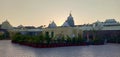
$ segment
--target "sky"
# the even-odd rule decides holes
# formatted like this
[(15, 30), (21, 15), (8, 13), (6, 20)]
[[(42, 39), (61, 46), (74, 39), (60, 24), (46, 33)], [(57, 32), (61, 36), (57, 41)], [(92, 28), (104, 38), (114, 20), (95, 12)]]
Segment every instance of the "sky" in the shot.
[(53, 21), (59, 26), (61, 26), (67, 18), (69, 15), (70, 11), (72, 11), (71, 13), (74, 18), (75, 24), (78, 25), (92, 23), (98, 20), (101, 21), (105, 21), (107, 19), (113, 19), (113, 18), (117, 20), (118, 21), (120, 21), (120, 0), (0, 0), (0, 23), (1, 23), (6, 20), (8, 20), (12, 26), (24, 25), (25, 26), (37, 26), (44, 25), (48, 26), (48, 24), (52, 21)]

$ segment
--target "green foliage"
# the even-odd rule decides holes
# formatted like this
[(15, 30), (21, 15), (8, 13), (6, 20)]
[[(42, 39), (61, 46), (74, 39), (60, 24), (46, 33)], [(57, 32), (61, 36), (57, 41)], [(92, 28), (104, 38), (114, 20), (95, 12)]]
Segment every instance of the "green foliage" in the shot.
[(19, 33), (15, 34), (12, 38), (12, 42), (13, 41), (21, 43), (23, 42), (32, 43), (37, 43), (35, 44), (39, 43), (42, 43), (43, 41), (44, 40), (42, 35), (35, 36), (27, 35), (23, 35)]
[(4, 34), (0, 35), (0, 40), (4, 39), (4, 35), (2, 35)]
[(45, 38), (42, 34), (37, 37), (40, 39), (37, 39), (41, 42), (39, 43), (43, 43), (45, 40)]
[(9, 33), (2, 33), (4, 34), (0, 34), (0, 40), (7, 39), (9, 37)]
[(68, 35), (67, 37), (67, 43), (71, 43), (72, 41), (70, 37)]
[(104, 43), (104, 39), (100, 38), (95, 38), (93, 41), (94, 44), (103, 44)]
[[(16, 34), (12, 37), (12, 41), (20, 43), (28, 43), (37, 44), (41, 44), (46, 43), (44, 44), (58, 43), (66, 43), (70, 44), (68, 43), (72, 44), (70, 43), (74, 44), (85, 43), (86, 41), (86, 39), (81, 37), (81, 36), (76, 37), (72, 38), (71, 39), (68, 35), (66, 39), (63, 37), (62, 37), (58, 39), (56, 40), (58, 41), (52, 40), (53, 39), (48, 36), (50, 35), (46, 36), (41, 35), (43, 34), (35, 36), (34, 34), (34, 36), (28, 35), (23, 35), (19, 33), (18, 33)], [(91, 41), (94, 43), (103, 43), (104, 40), (100, 38), (95, 38), (95, 39)], [(120, 39), (119, 38), (119, 40), (120, 40)], [(52, 42), (53, 41), (55, 42)]]
[(85, 43), (86, 39), (81, 37), (82, 36), (78, 36), (77, 41), (77, 43)]

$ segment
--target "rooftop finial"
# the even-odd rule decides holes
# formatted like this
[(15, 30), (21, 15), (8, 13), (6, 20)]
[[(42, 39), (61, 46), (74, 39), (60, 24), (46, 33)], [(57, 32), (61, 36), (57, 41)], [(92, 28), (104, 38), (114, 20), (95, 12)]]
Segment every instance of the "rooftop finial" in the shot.
[(73, 11), (70, 11), (70, 16), (72, 16), (71, 13)]

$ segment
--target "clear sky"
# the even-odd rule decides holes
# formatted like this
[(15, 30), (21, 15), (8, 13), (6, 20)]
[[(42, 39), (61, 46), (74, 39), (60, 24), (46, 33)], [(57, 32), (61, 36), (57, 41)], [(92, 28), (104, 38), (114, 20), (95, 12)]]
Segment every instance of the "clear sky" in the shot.
[(120, 0), (0, 0), (0, 23), (1, 23), (7, 19), (13, 26), (17, 26), (21, 24), (26, 26), (29, 25), (38, 26), (43, 25), (47, 25), (52, 21), (54, 20), (57, 25), (59, 26), (63, 24), (63, 23), (67, 18), (70, 12), (71, 10), (72, 12), (72, 16), (74, 17), (75, 23), (76, 25), (81, 24), (87, 23), (86, 24), (94, 22), (98, 20), (103, 21), (105, 21), (105, 19), (113, 18), (117, 20), (118, 21), (120, 21)]

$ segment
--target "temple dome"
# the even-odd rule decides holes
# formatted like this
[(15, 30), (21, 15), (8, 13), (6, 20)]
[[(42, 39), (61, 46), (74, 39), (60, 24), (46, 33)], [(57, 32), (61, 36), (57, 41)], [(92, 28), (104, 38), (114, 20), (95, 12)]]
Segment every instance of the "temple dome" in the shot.
[(12, 25), (6, 20), (7, 21), (5, 21), (1, 24), (1, 28), (4, 29), (13, 29)]
[(64, 22), (62, 26), (63, 27), (69, 27), (69, 26), (68, 22)]
[(48, 26), (48, 28), (56, 28), (57, 26), (55, 22), (53, 20)]
[(70, 13), (66, 21), (69, 25), (69, 26), (74, 27), (75, 25), (74, 26), (74, 21), (71, 13)]

